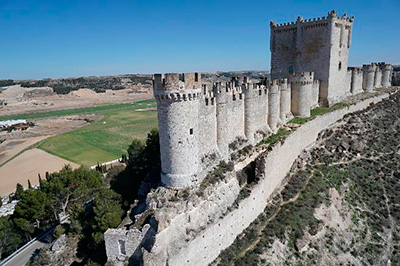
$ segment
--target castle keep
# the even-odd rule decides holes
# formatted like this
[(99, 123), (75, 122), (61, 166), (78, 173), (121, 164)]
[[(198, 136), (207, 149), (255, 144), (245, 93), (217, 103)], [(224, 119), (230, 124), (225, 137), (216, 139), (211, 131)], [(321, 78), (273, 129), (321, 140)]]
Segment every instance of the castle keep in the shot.
[(324, 105), (328, 104), (331, 105), (343, 99), (349, 95), (350, 91), (346, 86), (348, 61), (354, 17), (348, 18), (344, 15), (338, 18), (336, 11), (328, 12), (328, 16), (314, 19), (305, 19), (298, 17), (296, 22), (277, 24), (270, 22), (271, 31), (270, 40), (271, 62), (271, 70), (272, 78), (283, 78), (294, 72), (302, 72), (309, 71), (314, 72), (315, 79), (320, 80), (320, 90), (319, 101)]
[[(295, 160), (303, 150), (314, 142), (321, 131), (342, 118), (345, 114), (366, 108), (369, 104), (383, 100), (384, 95), (364, 100), (346, 109), (340, 109), (309, 121), (290, 134), (283, 144), (277, 144), (269, 153), (256, 146), (260, 141), (277, 132), (294, 117), (310, 117), (312, 108), (334, 104), (349, 96), (391, 86), (392, 65), (383, 63), (374, 63), (357, 67), (348, 67), (348, 58), (354, 18), (340, 17), (332, 10), (327, 17), (305, 20), (299, 17), (296, 22), (280, 24), (270, 23), (271, 33), (271, 78), (255, 82), (247, 77), (236, 77), (228, 82), (216, 82), (211, 85), (203, 84), (200, 73), (169, 74), (155, 74), (153, 86), (157, 105), (161, 160), (161, 187), (146, 198), (146, 210), (136, 215), (135, 220), (152, 212), (152, 220), (140, 229), (109, 229), (105, 234), (105, 238), (108, 260), (120, 263), (130, 258), (143, 259), (144, 265), (207, 265), (225, 248), (264, 210), (269, 198), (280, 185)], [(174, 198), (180, 193), (186, 194), (194, 191), (204, 178), (220, 161), (234, 161), (235, 165), (230, 177), (220, 182), (203, 198), (198, 195), (180, 200)], [(241, 188), (236, 173), (252, 165), (263, 165), (253, 172), (261, 180), (241, 202), (237, 203)], [(253, 153), (241, 161), (235, 160), (237, 154), (247, 146)], [(171, 201), (166, 195), (173, 195)]]

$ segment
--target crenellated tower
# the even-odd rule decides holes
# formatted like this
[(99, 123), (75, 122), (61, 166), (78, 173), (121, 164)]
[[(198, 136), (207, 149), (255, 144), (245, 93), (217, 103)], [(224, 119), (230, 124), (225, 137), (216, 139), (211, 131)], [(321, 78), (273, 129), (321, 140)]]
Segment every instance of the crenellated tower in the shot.
[(362, 69), (363, 73), (363, 90), (366, 92), (370, 92), (374, 90), (374, 83), (375, 79), (376, 65), (373, 63), (368, 65), (364, 64)]
[(176, 188), (184, 188), (198, 183), (198, 174), (200, 166), (199, 129), (199, 101), (201, 90), (201, 78), (199, 73), (186, 73), (182, 75), (176, 74), (165, 74), (164, 78), (159, 74), (154, 75), (154, 95), (157, 102), (158, 120), (160, 143), (161, 162), (162, 168), (161, 181), (164, 186)]
[(393, 68), (393, 66), (389, 64), (384, 64), (382, 67), (382, 87), (385, 88), (389, 87), (391, 84), (391, 79)]
[(312, 72), (303, 72), (299, 73), (294, 73), (289, 76), (289, 81), (291, 82), (292, 92), (292, 99), (291, 104), (292, 102), (291, 108), (293, 115), (297, 117), (310, 117), (310, 112), (312, 105), (313, 92), (312, 91), (313, 87), (314, 73)]
[(352, 29), (354, 17), (349, 18), (345, 15), (339, 17), (336, 11), (330, 11), (327, 17), (323, 17), (303, 20), (303, 17), (298, 17), (296, 22), (277, 24), (273, 22), (270, 23), (271, 37), (270, 41), (271, 59), (271, 73), (273, 79), (280, 78), (286, 78), (289, 74), (310, 71), (314, 72), (315, 78), (320, 81), (320, 85), (319, 102), (325, 105), (331, 105), (345, 98), (350, 93), (348, 88), (345, 87), (346, 83), (349, 51), (351, 42)]

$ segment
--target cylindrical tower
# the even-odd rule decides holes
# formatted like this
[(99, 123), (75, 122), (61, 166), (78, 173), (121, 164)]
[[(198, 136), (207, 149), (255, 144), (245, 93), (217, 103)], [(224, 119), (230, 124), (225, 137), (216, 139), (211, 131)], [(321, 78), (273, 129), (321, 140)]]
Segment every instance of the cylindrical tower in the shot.
[(382, 86), (382, 74), (381, 70), (380, 65), (378, 65), (375, 70), (374, 84), (374, 88), (381, 88)]
[(303, 72), (299, 73), (295, 73), (290, 75), (289, 79), (291, 83), (292, 100), (291, 103), (291, 110), (294, 116), (299, 117), (310, 117), (310, 113), (312, 102), (312, 93), (314, 74), (313, 72)]
[(365, 92), (369, 92), (373, 91), (374, 87), (375, 68), (376, 68), (375, 64), (371, 64), (369, 65), (363, 65), (363, 69), (362, 67), (363, 73), (363, 88)]
[(280, 118), (283, 124), (290, 120), (293, 116), (291, 112), (291, 87), (288, 83), (287, 79), (281, 79), (279, 80), (280, 92)]
[(362, 68), (358, 68), (354, 67), (350, 69), (352, 69), (351, 84), (351, 93), (354, 95), (359, 93), (363, 91), (362, 87), (363, 73), (361, 69)]
[(392, 65), (389, 64), (385, 64), (382, 68), (382, 86), (383, 88), (387, 88), (391, 85), (390, 82), (391, 75), (392, 71)]
[(200, 74), (197, 73), (183, 74), (183, 80), (179, 80), (179, 74), (165, 74), (164, 80), (161, 74), (154, 75), (154, 95), (157, 102), (158, 120), (160, 143), (161, 162), (162, 168), (161, 181), (164, 186), (177, 189), (188, 187), (197, 183), (200, 162), (199, 157), (200, 152), (199, 147), (199, 99), (201, 88)]
[(268, 93), (268, 124), (273, 133), (277, 133), (277, 128), (280, 121), (280, 99), (279, 84), (279, 80), (273, 80), (270, 86)]

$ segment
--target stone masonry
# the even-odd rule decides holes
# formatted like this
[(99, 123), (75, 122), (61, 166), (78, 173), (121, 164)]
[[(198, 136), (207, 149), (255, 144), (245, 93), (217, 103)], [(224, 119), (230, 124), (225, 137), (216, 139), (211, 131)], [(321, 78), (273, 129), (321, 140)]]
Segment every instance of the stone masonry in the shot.
[[(294, 117), (310, 117), (311, 109), (323, 105), (331, 105), (349, 96), (390, 86), (393, 68), (390, 64), (378, 63), (348, 68), (348, 56), (354, 18), (338, 17), (337, 11), (330, 11), (327, 17), (304, 20), (299, 16), (296, 22), (280, 24), (270, 23), (271, 31), (271, 68), (272, 80), (264, 80), (259, 83), (254, 83), (248, 78), (234, 78), (229, 82), (216, 82), (210, 88), (201, 82), (201, 73), (169, 74), (155, 74), (153, 84), (154, 94), (157, 104), (161, 160), (161, 182), (165, 190), (175, 193), (179, 190), (195, 188), (213, 167), (223, 160), (227, 162), (232, 160), (231, 156), (246, 146), (254, 146), (270, 135), (274, 134)], [(161, 225), (153, 229), (146, 225), (141, 230), (109, 229), (105, 234), (105, 238), (108, 260), (120, 264), (136, 256), (161, 260), (154, 265), (181, 265), (186, 261), (186, 265), (200, 265), (186, 259), (188, 252), (197, 259), (198, 249), (175, 249), (182, 246), (180, 235), (185, 235), (187, 231), (206, 232), (210, 217), (202, 214), (214, 212), (216, 218), (223, 214), (234, 202), (241, 188), (235, 178), (219, 191), (209, 196), (207, 200), (190, 205), (186, 204), (185, 208), (193, 208), (199, 211), (196, 215), (185, 213), (166, 219), (172, 224), (164, 229)], [(247, 218), (243, 215), (242, 219), (246, 220), (239, 229), (229, 235), (232, 241), (256, 216)], [(201, 244), (205, 263), (209, 263), (215, 252), (203, 250), (208, 247)], [(260, 187), (261, 199), (265, 196), (264, 190), (272, 192), (279, 183)], [(261, 212), (265, 204), (253, 204), (252, 210), (256, 213)], [(153, 239), (156, 233), (154, 246), (148, 245), (149, 239)], [(273, 168), (266, 168), (265, 176), (269, 176)], [(169, 256), (171, 264), (164, 262)], [(220, 234), (221, 240), (228, 235)], [(205, 240), (195, 238), (192, 242)], [(149, 205), (148, 209), (157, 208)], [(211, 235), (220, 229), (216, 228)], [(191, 228), (184, 228), (193, 224)]]

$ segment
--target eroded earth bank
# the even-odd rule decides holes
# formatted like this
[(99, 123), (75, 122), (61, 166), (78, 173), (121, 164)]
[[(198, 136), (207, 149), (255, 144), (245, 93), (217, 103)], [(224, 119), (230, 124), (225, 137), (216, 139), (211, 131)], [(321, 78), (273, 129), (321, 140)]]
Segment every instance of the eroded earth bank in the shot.
[(296, 161), (286, 179), (286, 185), (278, 191), (264, 211), (235, 241), (231, 246), (220, 254), (213, 264), (218, 265), (287, 265), (400, 265), (400, 110), (400, 94), (396, 93), (389, 98), (362, 111), (347, 115), (333, 127), (322, 132), (312, 150), (304, 152)]

